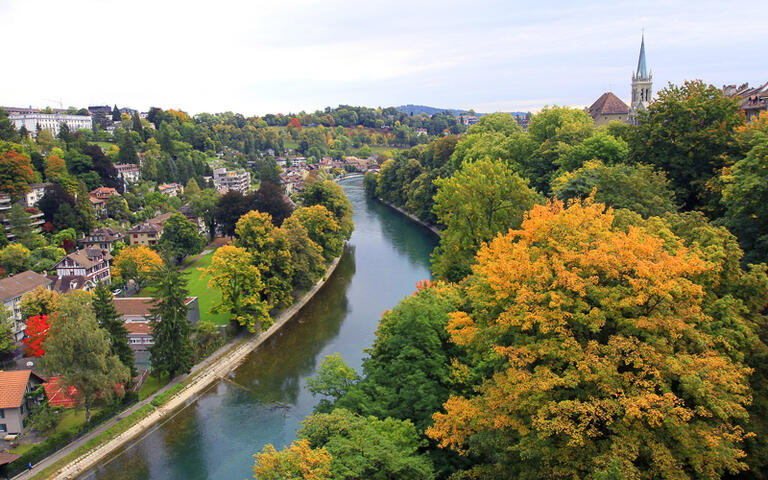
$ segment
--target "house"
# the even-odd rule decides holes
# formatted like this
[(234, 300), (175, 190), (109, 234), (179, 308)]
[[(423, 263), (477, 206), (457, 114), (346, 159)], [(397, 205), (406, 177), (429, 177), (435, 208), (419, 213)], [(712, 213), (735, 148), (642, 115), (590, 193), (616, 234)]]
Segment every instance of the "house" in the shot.
[(207, 234), (207, 227), (204, 221), (193, 213), (192, 208), (188, 205), (184, 205), (179, 208), (179, 213), (183, 214), (191, 223), (197, 225), (199, 233), (204, 235)]
[(18, 370), (16, 371), (0, 371), (0, 435), (19, 434), (24, 430), (31, 405), (29, 394), (45, 381), (30, 370)]
[(169, 184), (162, 184), (157, 187), (158, 192), (169, 197), (174, 197), (179, 196), (183, 194), (184, 188), (182, 185), (175, 183)]
[[(45, 224), (44, 213), (35, 207), (26, 207), (25, 211), (29, 217), (32, 228), (35, 233), (39, 233), (44, 222)], [(5, 229), (5, 234), (9, 241), (15, 239), (15, 234), (10, 229), (10, 220), (7, 213), (4, 215), (0, 214), (0, 222)], [(6, 208), (0, 208), (0, 213), (8, 211), (11, 207)]]
[(77, 242), (84, 248), (97, 248), (111, 253), (114, 248), (114, 244), (119, 241), (124, 241), (124, 235), (119, 231), (110, 228), (102, 227), (94, 230), (88, 235)]
[(597, 127), (601, 126), (613, 121), (629, 122), (629, 106), (611, 92), (607, 92), (603, 94), (586, 110), (593, 119)]
[(47, 189), (53, 186), (53, 184), (49, 182), (43, 183), (33, 183), (29, 185), (30, 191), (24, 194), (22, 201), (26, 207), (35, 207), (45, 194)]
[(768, 108), (768, 82), (757, 88), (750, 88), (748, 83), (744, 83), (737, 88), (736, 85), (723, 85), (723, 94), (729, 98), (740, 97), (740, 108), (745, 114), (748, 121), (751, 121), (759, 116), (761, 111), (766, 111)]
[(156, 245), (162, 234), (162, 224), (154, 224), (147, 222), (140, 224), (133, 227), (126, 232), (126, 235), (129, 245)]
[(88, 193), (89, 197), (98, 217), (103, 218), (107, 216), (107, 201), (110, 197), (115, 195), (120, 196), (116, 189), (109, 187), (99, 187)]
[(76, 289), (90, 291), (100, 282), (109, 284), (111, 279), (110, 262), (112, 256), (107, 252), (97, 248), (87, 248), (82, 250), (78, 250), (67, 255), (54, 266), (56, 274), (48, 277), (53, 283), (52, 288), (61, 294)]
[(218, 190), (224, 190), (228, 191), (233, 190), (245, 194), (250, 187), (251, 179), (250, 172), (242, 170), (240, 171), (231, 171), (224, 168), (218, 168), (213, 170), (213, 175), (214, 187)]
[(31, 291), (39, 287), (50, 289), (52, 284), (52, 280), (44, 276), (28, 270), (2, 279), (0, 279), (0, 300), (3, 304), (11, 313), (11, 321), (13, 325), (13, 332), (15, 341), (19, 341), (24, 338), (26, 326), (25, 322), (21, 319), (20, 305), (22, 296), (26, 293)]
[[(154, 305), (152, 297), (130, 297), (128, 298), (113, 298), (113, 304), (117, 312), (121, 317), (128, 332), (128, 342), (134, 353), (134, 359), (138, 368), (149, 368), (149, 347), (154, 345), (151, 330), (151, 315), (150, 310)], [(200, 318), (198, 297), (188, 297), (184, 303), (189, 307), (187, 318), (191, 325), (196, 325)]]
[(114, 166), (117, 171), (118, 177), (122, 179), (124, 183), (128, 184), (130, 183), (134, 183), (140, 180), (141, 176), (141, 172), (139, 166), (135, 164), (119, 164)]

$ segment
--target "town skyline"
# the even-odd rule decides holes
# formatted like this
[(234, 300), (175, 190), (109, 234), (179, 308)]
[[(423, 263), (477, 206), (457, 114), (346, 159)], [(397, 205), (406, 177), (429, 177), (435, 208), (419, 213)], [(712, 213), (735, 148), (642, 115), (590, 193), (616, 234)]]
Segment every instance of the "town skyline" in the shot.
[[(0, 26), (9, 38), (24, 39), (24, 48), (7, 49), (8, 63), (26, 73), (0, 78), (1, 104), (12, 106), (55, 107), (119, 104), (146, 111), (151, 106), (183, 109), (191, 113), (233, 111), (249, 115), (311, 111), (341, 104), (380, 107), (415, 104), (489, 112), (502, 111), (537, 111), (545, 105), (587, 106), (604, 92), (611, 91), (626, 102), (630, 98), (630, 76), (635, 67), (644, 28), (649, 67), (653, 72), (656, 92), (668, 84), (697, 79), (716, 85), (765, 82), (768, 67), (755, 63), (768, 36), (761, 27), (768, 16), (758, 2), (748, 2), (737, 11), (724, 9), (716, 2), (618, 2), (596, 2), (574, 8), (563, 1), (537, 7), (492, 2), (473, 4), (394, 4), (387, 10), (347, 2), (243, 5), (225, 1), (212, 11), (203, 4), (135, 4), (129, 8), (117, 3), (74, 2), (63, 5), (52, 2), (32, 5), (11, 0), (0, 5)], [(61, 42), (62, 21), (99, 28), (105, 33)], [(32, 52), (55, 52), (59, 45), (64, 51), (41, 58)], [(753, 11), (750, 22), (744, 22), (744, 11)]]

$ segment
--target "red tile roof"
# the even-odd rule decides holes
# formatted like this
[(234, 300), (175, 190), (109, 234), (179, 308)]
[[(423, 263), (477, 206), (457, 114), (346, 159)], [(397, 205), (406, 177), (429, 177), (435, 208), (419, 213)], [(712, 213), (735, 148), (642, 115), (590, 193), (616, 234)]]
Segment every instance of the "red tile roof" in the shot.
[(589, 113), (595, 120), (601, 115), (628, 114), (629, 108), (624, 102), (611, 92), (606, 92), (597, 99), (589, 108)]
[(151, 334), (151, 326), (149, 322), (124, 322), (124, 325), (129, 334), (138, 335), (147, 335)]
[(0, 371), (0, 409), (11, 408), (18, 408), (22, 404), (27, 385), (29, 381), (31, 370), (19, 370), (17, 371)]
[(55, 407), (62, 407), (71, 408), (76, 406), (77, 402), (76, 400), (77, 390), (71, 386), (67, 388), (59, 384), (60, 377), (51, 377), (48, 382), (43, 384), (49, 404)]

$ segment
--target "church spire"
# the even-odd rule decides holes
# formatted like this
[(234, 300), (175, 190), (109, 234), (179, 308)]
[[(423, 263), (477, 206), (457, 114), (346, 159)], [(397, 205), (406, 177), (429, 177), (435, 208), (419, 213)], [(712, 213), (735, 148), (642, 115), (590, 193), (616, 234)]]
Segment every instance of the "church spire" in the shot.
[(641, 42), (641, 46), (637, 68), (636, 77), (640, 79), (647, 79), (648, 77), (646, 63), (645, 51), (644, 44), (644, 33)]

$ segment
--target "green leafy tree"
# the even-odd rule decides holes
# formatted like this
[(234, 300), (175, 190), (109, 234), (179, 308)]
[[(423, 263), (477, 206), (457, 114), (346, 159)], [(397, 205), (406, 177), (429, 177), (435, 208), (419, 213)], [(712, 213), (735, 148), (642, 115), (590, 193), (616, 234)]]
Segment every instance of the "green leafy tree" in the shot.
[(106, 202), (106, 212), (109, 217), (122, 222), (130, 219), (132, 215), (127, 203), (123, 197), (118, 195), (111, 195)]
[(188, 255), (195, 255), (201, 252), (205, 246), (205, 240), (203, 236), (199, 234), (197, 225), (193, 224), (182, 213), (176, 213), (169, 217), (163, 226), (163, 231), (158, 244), (161, 251), (168, 255), (178, 263)]
[(150, 283), (152, 288), (154, 305), (150, 310), (152, 316), (151, 325), (154, 343), (150, 348), (150, 358), (153, 370), (158, 373), (166, 373), (172, 378), (180, 374), (190, 373), (194, 358), (194, 350), (190, 339), (191, 327), (187, 315), (189, 308), (185, 302), (189, 293), (187, 289), (187, 281), (183, 274), (174, 266), (168, 263), (164, 263), (153, 271)]
[(30, 250), (20, 244), (13, 243), (8, 245), (0, 251), (0, 267), (4, 272), (6, 274), (14, 274), (22, 272), (30, 268)]
[(323, 181), (318, 181), (307, 186), (303, 195), (303, 202), (305, 206), (310, 207), (314, 205), (321, 205), (325, 207), (333, 214), (336, 221), (340, 227), (344, 238), (348, 240), (354, 227), (352, 219), (352, 215), (353, 211), (352, 206), (341, 187), (333, 181), (327, 180)]
[(565, 173), (553, 180), (552, 192), (561, 200), (565, 201), (575, 198), (585, 199), (595, 191), (595, 200), (615, 208), (624, 208), (632, 210), (644, 217), (659, 216), (675, 211), (674, 194), (664, 173), (655, 171), (651, 166), (637, 164), (633, 165), (623, 164), (606, 165), (598, 160), (585, 162), (584, 166), (572, 172)]
[(282, 234), (286, 240), (291, 254), (291, 261), (293, 268), (292, 283), (293, 289), (308, 289), (325, 273), (325, 264), (322, 247), (310, 238), (307, 230), (296, 217), (291, 216), (280, 227)]
[(316, 205), (309, 207), (301, 207), (295, 210), (291, 218), (296, 220), (305, 228), (310, 239), (322, 248), (323, 257), (329, 261), (341, 255), (343, 247), (343, 234), (333, 215), (328, 209), (321, 205)]
[(118, 356), (122, 364), (128, 367), (133, 377), (136, 373), (133, 352), (128, 343), (128, 332), (121, 317), (117, 312), (113, 303), (113, 296), (106, 284), (99, 282), (94, 290), (94, 296), (92, 302), (92, 307), (95, 315), (100, 327), (108, 333), (110, 340), (111, 353)]
[(3, 109), (0, 109), (0, 140), (4, 141), (15, 142), (19, 141), (19, 135), (14, 126), (12, 122), (9, 120), (7, 112)]
[(194, 214), (203, 220), (208, 230), (209, 239), (213, 239), (216, 233), (217, 227), (217, 211), (218, 193), (213, 189), (204, 189), (197, 195), (190, 199), (190, 205)]
[(297, 434), (300, 439), (306, 439), (312, 449), (325, 449), (331, 456), (331, 476), (335, 479), (369, 479), (374, 480), (397, 479), (431, 479), (435, 477), (429, 458), (419, 454), (419, 449), (423, 443), (418, 437), (416, 430), (411, 422), (392, 419), (379, 420), (374, 417), (363, 417), (342, 409), (338, 409), (329, 414), (316, 414), (306, 418)]
[(315, 396), (322, 396), (327, 398), (323, 398), (315, 409), (316, 412), (330, 412), (333, 403), (348, 392), (351, 387), (357, 383), (360, 379), (355, 370), (347, 365), (343, 360), (340, 354), (336, 353), (337, 354), (327, 355), (323, 360), (316, 376), (308, 379), (307, 383), (309, 391)]
[(738, 100), (725, 97), (720, 89), (697, 80), (685, 82), (682, 86), (670, 85), (658, 92), (656, 99), (647, 110), (638, 114), (638, 125), (633, 131), (629, 141), (631, 160), (656, 166), (668, 173), (679, 202), (685, 210), (706, 209), (710, 214), (719, 215), (719, 192), (710, 184), (723, 168), (730, 165), (733, 158), (738, 158), (742, 153), (735, 137), (735, 128), (743, 124), (744, 116), (739, 110)]
[(465, 162), (459, 171), (449, 178), (436, 180), (438, 191), (435, 197), (435, 205), (434, 210), (439, 222), (446, 227), (441, 238), (440, 244), (433, 255), (432, 265), (434, 274), (439, 278), (446, 278), (451, 281), (458, 281), (469, 273), (476, 252), (484, 242), (490, 241), (499, 233), (519, 227), (523, 219), (524, 213), (532, 208), (534, 204), (541, 201), (540, 196), (527, 185), (527, 181), (522, 179), (501, 161), (486, 159), (473, 162)]
[(120, 362), (119, 358), (111, 353), (109, 336), (98, 324), (90, 304), (90, 295), (81, 291), (75, 291), (62, 297), (60, 306), (43, 346), (46, 353), (40, 360), (44, 370), (50, 374), (61, 376), (60, 384), (65, 387), (74, 387), (78, 393), (77, 397), (84, 407), (86, 414), (86, 422), (90, 421), (91, 410), (97, 398), (105, 400), (122, 391), (121, 385), (130, 380), (130, 370)]
[(30, 249), (37, 236), (32, 225), (32, 220), (30, 216), (22, 205), (18, 203), (14, 203), (8, 212), (9, 231), (15, 236), (15, 240)]
[(14, 326), (11, 317), (11, 313), (4, 305), (0, 305), (0, 357), (4, 356), (16, 348), (14, 333)]
[(199, 195), (201, 190), (197, 182), (194, 178), (190, 178), (186, 185), (184, 189), (184, 196), (189, 199)]

